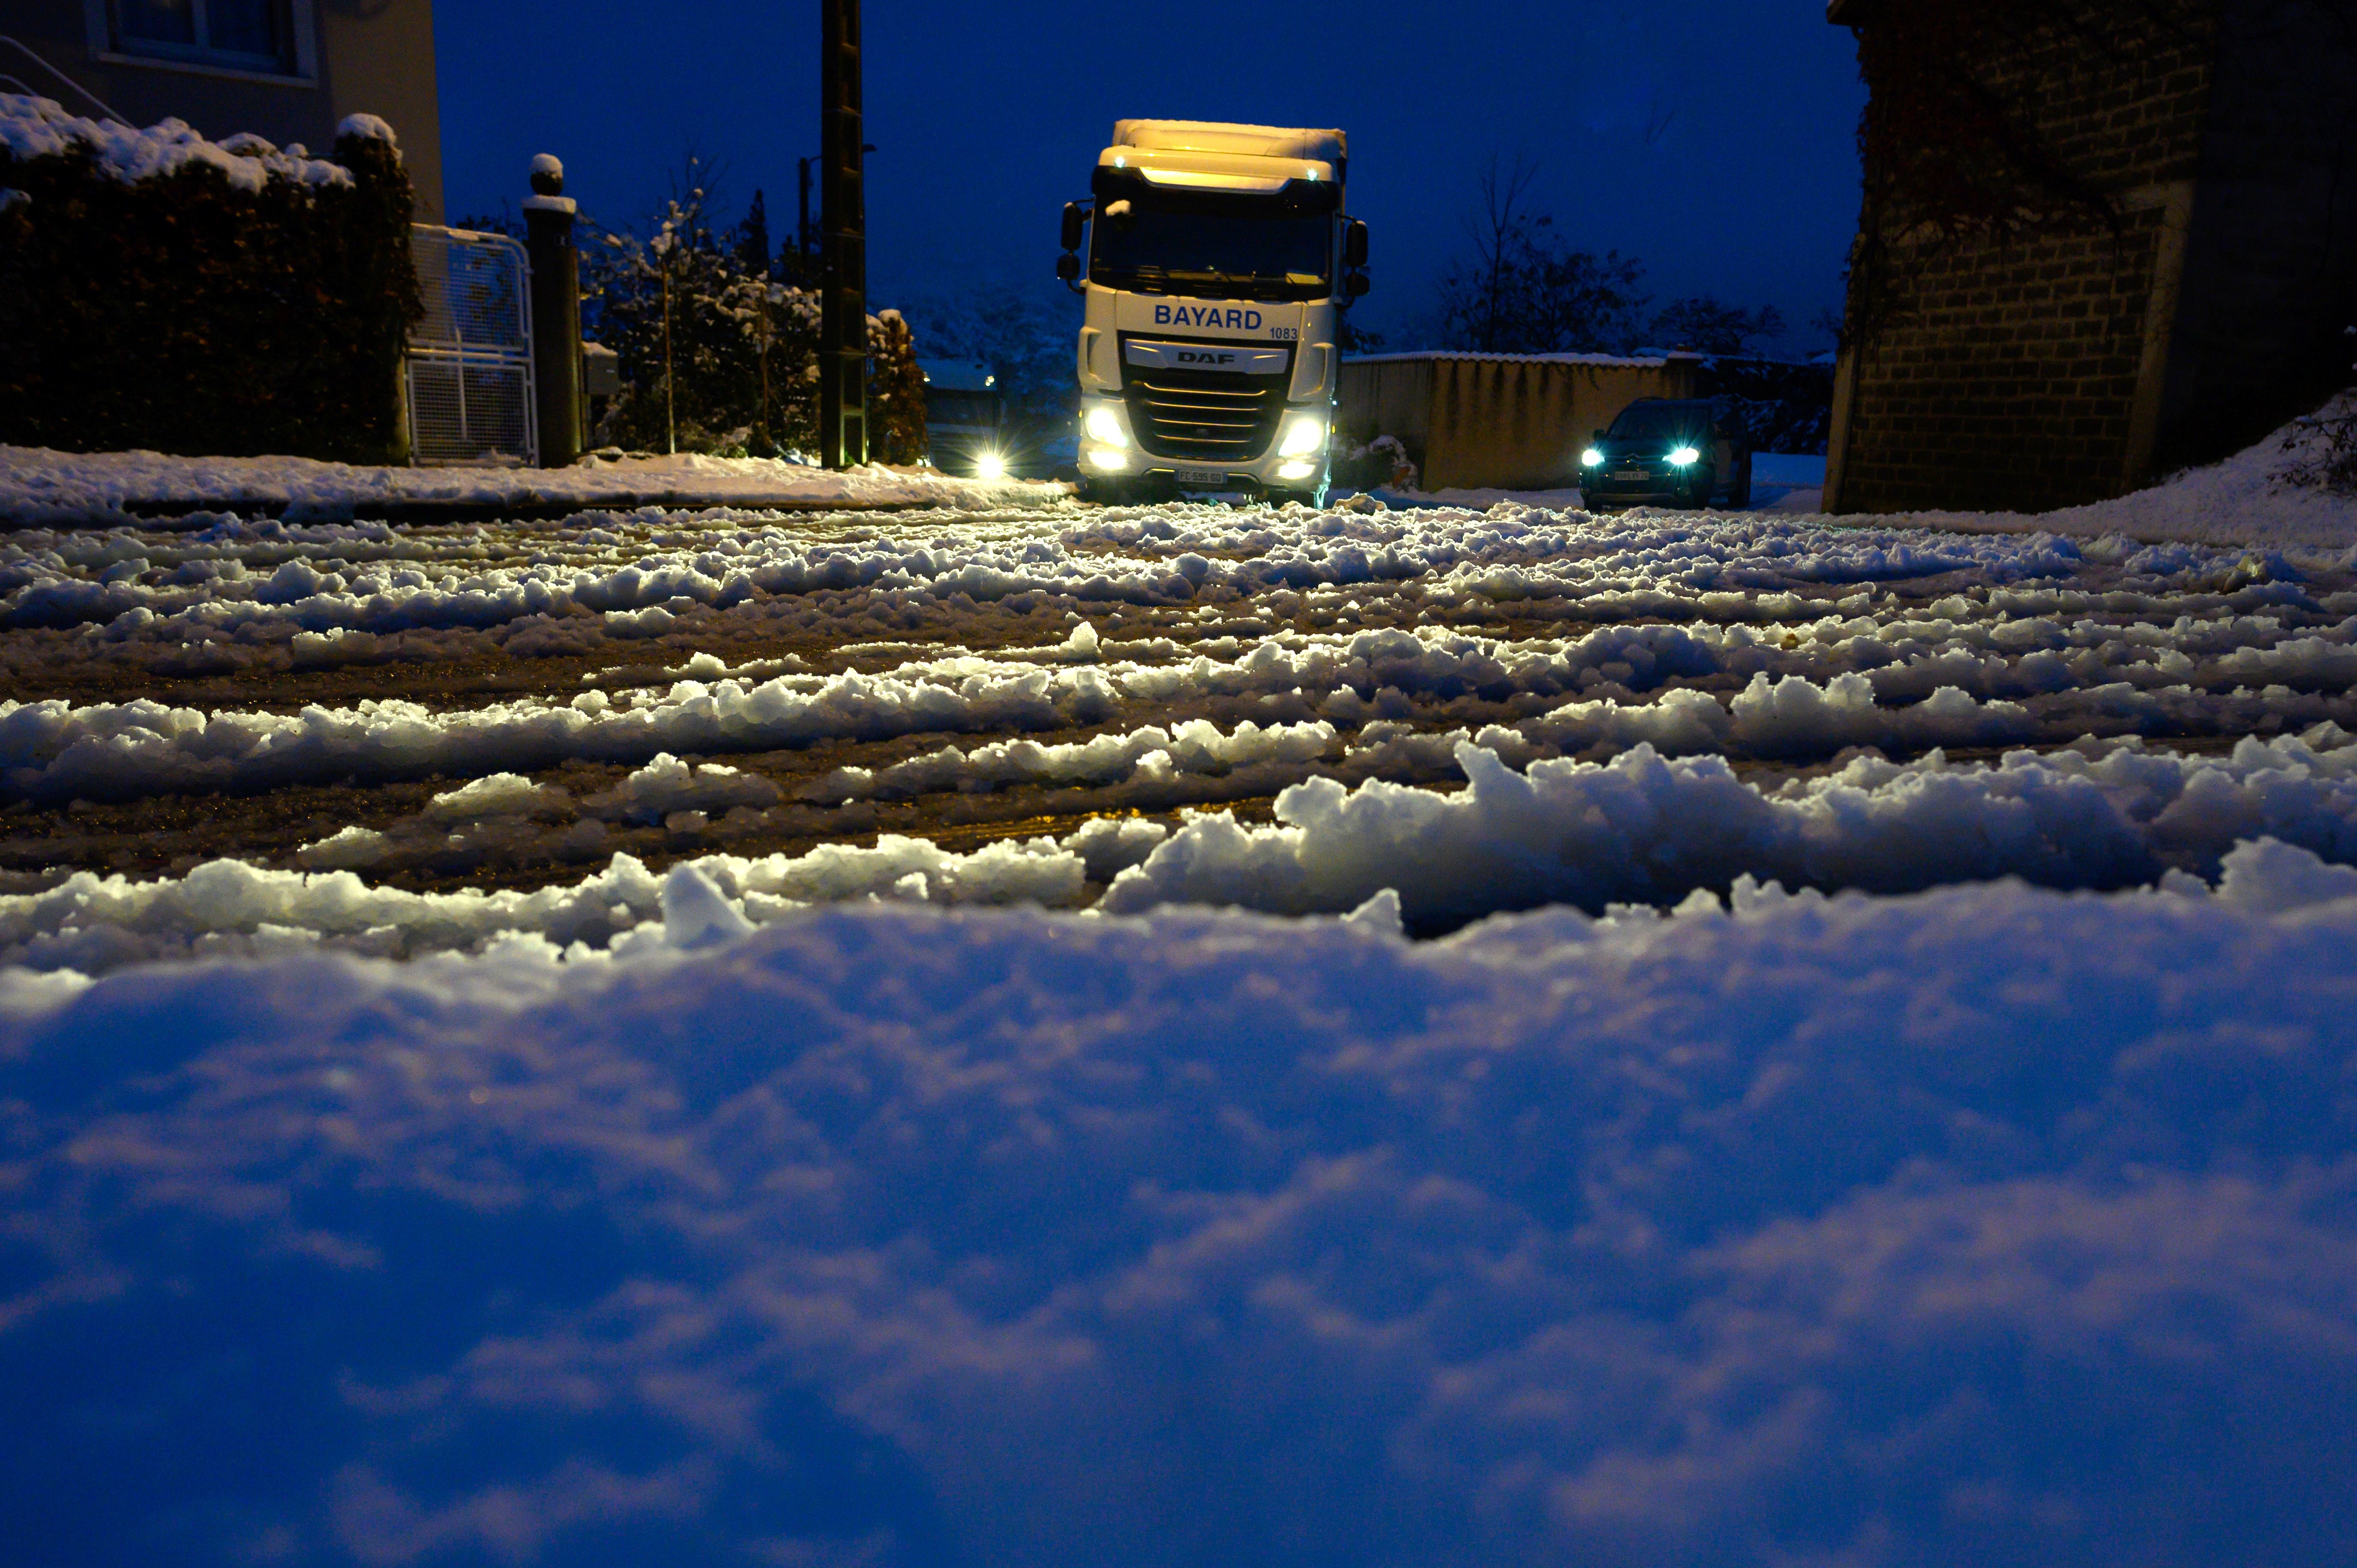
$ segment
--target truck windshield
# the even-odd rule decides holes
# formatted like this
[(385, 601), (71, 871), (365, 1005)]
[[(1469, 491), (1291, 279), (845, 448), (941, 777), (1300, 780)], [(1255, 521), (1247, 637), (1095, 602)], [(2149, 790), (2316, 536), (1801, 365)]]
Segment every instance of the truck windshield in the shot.
[(1126, 224), (1102, 218), (1092, 224), (1090, 279), (1104, 286), (1199, 296), (1289, 299), (1320, 298), (1330, 293), (1331, 219), (1325, 215), (1279, 209), (1264, 214), (1201, 207), (1166, 207), (1135, 199)]

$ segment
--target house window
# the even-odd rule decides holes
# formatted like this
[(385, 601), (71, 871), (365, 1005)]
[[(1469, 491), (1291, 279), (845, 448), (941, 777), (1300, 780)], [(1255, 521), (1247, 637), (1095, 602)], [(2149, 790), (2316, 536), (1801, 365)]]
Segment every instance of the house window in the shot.
[(252, 70), (285, 73), (296, 69), (290, 0), (113, 0), (111, 25), (113, 42), (118, 52)]

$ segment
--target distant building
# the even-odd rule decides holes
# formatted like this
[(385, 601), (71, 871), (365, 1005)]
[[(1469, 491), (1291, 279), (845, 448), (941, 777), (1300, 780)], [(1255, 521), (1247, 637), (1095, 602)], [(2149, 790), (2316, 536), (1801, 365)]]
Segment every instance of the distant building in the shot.
[(2357, 279), (2357, 5), (2325, 0), (1832, 0), (1829, 20), (1856, 28), (1871, 102), (1863, 144), (1867, 180), (1831, 432), (1826, 503), (1835, 510), (1869, 512), (1938, 507), (2039, 510), (2100, 499), (2245, 446), (2349, 383)]
[(330, 151), (341, 119), (354, 112), (377, 114), (393, 126), (414, 188), (419, 220), (439, 223), (444, 209), (431, 0), (5, 0), (0, 1), (0, 91), (27, 91), (58, 100), (76, 114), (100, 116), (92, 99), (139, 127), (177, 116), (215, 141), (237, 133), (254, 133), (281, 146), (301, 143), (316, 156)]

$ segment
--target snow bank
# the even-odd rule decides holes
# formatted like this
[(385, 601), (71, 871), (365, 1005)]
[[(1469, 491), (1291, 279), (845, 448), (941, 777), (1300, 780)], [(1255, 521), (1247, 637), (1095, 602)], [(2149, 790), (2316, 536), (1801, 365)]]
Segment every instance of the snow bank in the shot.
[(87, 454), (0, 446), (0, 517), (34, 521), (167, 507), (261, 506), (328, 517), (390, 504), (436, 503), (470, 506), (619, 505), (911, 505), (959, 508), (1044, 505), (1070, 494), (1064, 486), (1016, 479), (987, 481), (952, 477), (933, 469), (878, 466), (832, 472), (780, 460), (693, 455), (587, 461), (565, 469), (359, 467), (291, 456), (183, 457), (146, 452)]
[(1470, 787), (1453, 796), (1372, 779), (1354, 789), (1315, 778), (1277, 797), (1275, 826), (1243, 827), (1224, 812), (1196, 817), (1113, 882), (1101, 907), (1125, 914), (1172, 903), (1203, 903), (1290, 914), (1348, 912), (1384, 888), (1395, 889), (1410, 926), (1442, 930), (1493, 912), (1564, 903), (1596, 911), (1616, 903), (1674, 904), (1696, 889), (1727, 889), (1743, 875), (1795, 886), (1896, 892), (2008, 875), (2059, 887), (2121, 887), (2153, 882), (2170, 868), (2209, 875), (2238, 840), (2267, 833), (2341, 863), (2357, 857), (2357, 745), (2315, 750), (2303, 739), (2243, 740), (2229, 757), (2185, 757), (2121, 742), (2054, 754), (2010, 753), (1996, 767), (1949, 765), (1938, 753), (1903, 767), (1867, 756), (1827, 775), (1792, 781), (1769, 793), (1742, 783), (1719, 757), (1666, 760), (1643, 743), (1601, 765), (1544, 759), (1517, 774), (1487, 747), (1459, 741), (1455, 754)]
[[(1899, 892), (2008, 875), (2059, 888), (2134, 886), (2169, 877), (2214, 879), (2237, 842), (2266, 836), (2340, 865), (2357, 861), (2357, 743), (2328, 725), (2304, 738), (2243, 741), (2225, 757), (2186, 757), (2127, 741), (2007, 756), (1996, 766), (1949, 764), (1939, 753), (1903, 766), (1872, 757), (1768, 790), (1740, 781), (1719, 757), (1664, 759), (1642, 741), (1604, 765), (1543, 759), (1516, 774), (1489, 747), (1457, 739), (1452, 758), (1471, 786), (1453, 795), (1371, 779), (1353, 789), (1322, 776), (1282, 789), (1275, 826), (1243, 827), (1225, 811), (1195, 815), (1174, 832), (1152, 822), (1103, 818), (1066, 837), (1006, 841), (966, 854), (888, 833), (873, 847), (826, 845), (798, 855), (706, 855), (685, 861), (737, 918), (759, 926), (797, 916), (809, 905), (867, 899), (1071, 907), (1104, 883), (1103, 912), (1132, 915), (1175, 903), (1237, 907), (1281, 914), (1345, 913), (1388, 891), (1410, 929), (1428, 932), (1552, 902), (1598, 911), (1619, 903), (1674, 906), (1697, 890), (1724, 891), (1746, 878), (1817, 888)], [(662, 908), (656, 879), (630, 854), (569, 887), (421, 894), (368, 884), (353, 873), (384, 863), (406, 839), (350, 827), (297, 853), (298, 871), (217, 860), (179, 877), (140, 881), (81, 871), (45, 892), (0, 896), (0, 965), (91, 972), (192, 956), (328, 948), (411, 958), (531, 935), (584, 959), (646, 939)], [(1315, 755), (1335, 738), (1323, 725), (1219, 735), (1208, 725), (1050, 749), (1024, 742), (916, 758), (868, 779), (831, 778), (817, 794), (888, 796), (1009, 776), (1124, 777), (1133, 788), (1107, 803), (1153, 799), (1176, 773)], [(778, 789), (761, 776), (664, 757), (579, 806), (600, 817), (701, 827), (705, 815), (774, 802)], [(436, 840), (457, 825), (573, 809), (564, 791), (499, 774), (435, 798), (423, 815)]]
[(1371, 1564), (2338, 1562), (2357, 1554), (2344, 1457), (2357, 1443), (2357, 1240), (2351, 1219), (2357, 887), (2297, 850), (2254, 844), (2228, 859), (2224, 890), (2066, 897), (2000, 883), (1895, 899), (1789, 897), (1750, 883), (1664, 918), (1548, 911), (1414, 947), (1366, 918), (1293, 924), (1189, 911), (1125, 921), (876, 908), (811, 915), (743, 937), (690, 873), (651, 889), (680, 937), (617, 960), (561, 963), (535, 939), (405, 965), (312, 956), (132, 972), (91, 983), (0, 971), (8, 1260), (0, 1380), (19, 1391), (0, 1492), (18, 1550), (47, 1563), (683, 1562)]
[(2357, 498), (2288, 483), (2285, 478), (2321, 438), (2308, 422), (2295, 422), (2227, 460), (2169, 477), (2160, 483), (2114, 499), (2035, 515), (1936, 511), (1876, 519), (1878, 522), (1969, 532), (2036, 529), (2078, 539), (2118, 533), (2146, 542), (2181, 541), (2217, 544), (2297, 544), (2331, 548), (2357, 546)]

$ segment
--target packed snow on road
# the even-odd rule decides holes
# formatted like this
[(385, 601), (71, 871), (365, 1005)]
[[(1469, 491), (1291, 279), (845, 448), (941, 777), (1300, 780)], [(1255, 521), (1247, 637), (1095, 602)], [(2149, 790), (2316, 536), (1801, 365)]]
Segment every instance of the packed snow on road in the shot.
[(16, 1398), (0, 1510), (40, 1561), (1469, 1563), (2337, 1560), (2357, 1552), (2345, 1467), (2357, 1421), (2357, 508), (2322, 497), (2250, 500), (2265, 453), (2128, 500), (2047, 520), (1587, 513), (1555, 505), (1083, 508), (1060, 499), (789, 516), (731, 505), (428, 526), (228, 510), (147, 520), (54, 494), (0, 539), (0, 1179), (7, 1184), (0, 1365)]

